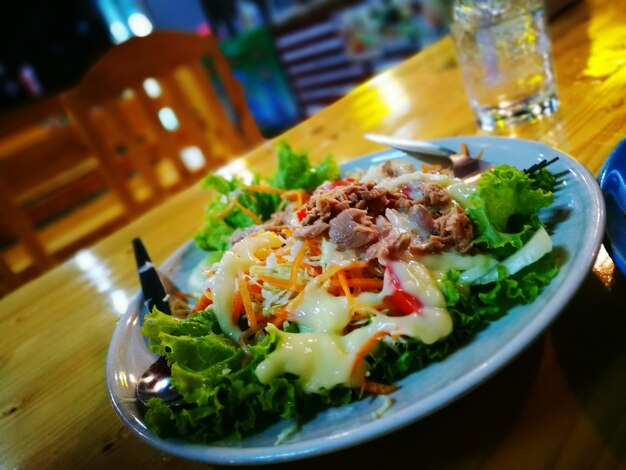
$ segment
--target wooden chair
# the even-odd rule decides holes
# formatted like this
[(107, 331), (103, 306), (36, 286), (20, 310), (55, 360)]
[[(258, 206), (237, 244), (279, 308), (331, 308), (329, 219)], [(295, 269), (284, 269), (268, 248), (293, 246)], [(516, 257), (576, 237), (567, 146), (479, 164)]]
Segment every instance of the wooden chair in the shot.
[(241, 87), (234, 78), (214, 38), (175, 33), (158, 32), (144, 38), (136, 38), (110, 49), (88, 72), (78, 85), (65, 93), (0, 115), (0, 288), (0, 296), (65, 259), (79, 249), (112, 232), (171, 193), (194, 182), (211, 168), (245, 151), (263, 140), (246, 105)]
[(60, 100), (54, 97), (0, 114), (0, 294), (7, 292), (48, 269), (74, 252), (126, 223), (129, 219), (123, 202), (112, 189), (112, 182), (99, 160), (69, 121)]
[(246, 104), (241, 87), (232, 74), (213, 37), (171, 32), (157, 32), (143, 38), (134, 38), (111, 49), (101, 57), (77, 86), (62, 96), (72, 119), (99, 156), (103, 165), (114, 179), (116, 188), (132, 211), (141, 210), (156, 203), (168, 194), (194, 182), (210, 169), (243, 152), (262, 141), (262, 137)]

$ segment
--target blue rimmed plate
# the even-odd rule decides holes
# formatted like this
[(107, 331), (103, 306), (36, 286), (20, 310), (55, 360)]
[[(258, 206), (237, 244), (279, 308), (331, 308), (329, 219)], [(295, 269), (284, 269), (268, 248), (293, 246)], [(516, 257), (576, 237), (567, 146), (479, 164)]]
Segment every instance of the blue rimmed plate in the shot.
[[(221, 464), (255, 464), (293, 460), (319, 455), (362, 443), (394, 431), (422, 418), (449, 404), (490, 377), (520, 353), (549, 326), (578, 289), (595, 260), (604, 234), (605, 222), (604, 202), (597, 182), (581, 164), (567, 155), (540, 143), (516, 139), (492, 137), (458, 137), (435, 141), (448, 147), (458, 148), (462, 142), (468, 145), (471, 155), (484, 148), (484, 159), (495, 164), (506, 163), (525, 169), (543, 159), (560, 158), (549, 168), (560, 176), (555, 193), (555, 204), (541, 214), (550, 229), (562, 263), (559, 274), (532, 304), (517, 307), (478, 334), (471, 343), (439, 363), (432, 364), (400, 381), (398, 390), (393, 393), (394, 404), (380, 417), (374, 417), (382, 404), (382, 398), (366, 399), (346, 406), (328, 409), (303, 425), (299, 432), (279, 445), (275, 445), (278, 436), (290, 426), (291, 422), (281, 421), (259, 433), (239, 441), (218, 441), (204, 445), (177, 439), (161, 439), (151, 434), (144, 424), (134, 399), (135, 381), (156, 358), (148, 351), (140, 332), (141, 319), (136, 298), (119, 322), (112, 339), (107, 360), (107, 384), (113, 407), (123, 422), (141, 439), (165, 452), (193, 460)], [(203, 258), (203, 253), (189, 243), (172, 255), (163, 266), (179, 286), (184, 286), (193, 270)], [(400, 151), (387, 151), (358, 158), (342, 165), (345, 173), (393, 158), (408, 158)]]

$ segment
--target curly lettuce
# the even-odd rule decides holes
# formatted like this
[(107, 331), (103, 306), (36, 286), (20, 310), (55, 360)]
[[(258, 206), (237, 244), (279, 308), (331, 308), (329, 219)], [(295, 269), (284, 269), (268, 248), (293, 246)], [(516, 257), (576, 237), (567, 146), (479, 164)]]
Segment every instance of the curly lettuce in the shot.
[[(243, 207), (263, 221), (267, 220), (279, 207), (281, 200), (278, 195), (266, 192), (249, 190), (249, 184), (258, 185), (261, 181), (260, 175), (254, 175), (252, 181), (248, 184), (241, 178), (236, 176), (230, 179), (214, 174), (208, 174), (201, 182), (202, 188), (214, 191), (215, 196), (208, 204), (205, 210), (204, 225), (194, 234), (194, 241), (199, 248), (206, 251), (225, 251), (228, 247), (230, 238), (235, 231), (254, 225), (256, 221), (242, 209), (231, 207), (233, 198)], [(276, 171), (267, 181), (271, 187), (284, 190), (302, 189), (311, 191), (326, 181), (334, 181), (340, 177), (340, 168), (332, 156), (328, 155), (316, 166), (311, 165), (307, 152), (294, 150), (285, 140), (278, 142), (277, 151), (278, 166)]]
[(279, 418), (296, 418), (309, 415), (324, 406), (346, 404), (355, 399), (356, 392), (349, 388), (339, 387), (316, 396), (304, 393), (295, 377), (276, 377), (266, 384), (261, 384), (253, 370), (274, 348), (277, 338), (270, 334), (255, 345), (247, 347), (245, 351), (236, 343), (222, 335), (212, 309), (207, 309), (181, 320), (155, 310), (146, 317), (141, 333), (147, 337), (150, 350), (165, 357), (172, 370), (171, 383), (189, 405), (178, 407), (170, 407), (162, 400), (154, 398), (148, 402), (144, 423), (157, 435), (163, 437), (183, 436), (198, 442), (206, 442), (221, 438), (239, 439), (261, 429)]
[(499, 249), (500, 253), (510, 253), (521, 247), (542, 224), (539, 218), (539, 210), (549, 206), (554, 201), (554, 197), (548, 186), (554, 182), (547, 175), (551, 175), (544, 170), (537, 173), (541, 180), (534, 175), (527, 175), (515, 168), (508, 165), (500, 165), (482, 175), (478, 183), (478, 190), (470, 197), (470, 205), (467, 209), (467, 213), (474, 223), (478, 233), (475, 243), (483, 243), (489, 249)]

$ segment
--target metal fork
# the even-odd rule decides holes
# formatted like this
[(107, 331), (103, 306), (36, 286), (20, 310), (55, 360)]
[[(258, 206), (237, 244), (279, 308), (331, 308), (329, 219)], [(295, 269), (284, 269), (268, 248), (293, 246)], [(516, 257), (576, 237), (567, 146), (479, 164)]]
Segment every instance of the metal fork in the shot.
[(423, 162), (433, 165), (434, 164), (452, 168), (454, 176), (469, 182), (478, 179), (479, 175), (494, 166), (486, 161), (481, 160), (482, 151), (474, 157), (470, 156), (467, 148), (463, 143), (459, 152), (448, 148), (437, 145), (430, 142), (397, 138), (376, 134), (369, 133), (364, 135), (365, 139), (400, 150), (414, 157)]

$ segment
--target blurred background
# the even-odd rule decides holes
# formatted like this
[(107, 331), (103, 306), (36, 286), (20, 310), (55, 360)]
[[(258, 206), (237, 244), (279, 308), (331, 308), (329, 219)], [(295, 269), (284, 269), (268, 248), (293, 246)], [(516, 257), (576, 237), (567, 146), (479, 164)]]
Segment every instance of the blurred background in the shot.
[(64, 0), (52, 2), (41, 0), (5, 1), (0, 9), (0, 112), (38, 100), (72, 87), (106, 50), (135, 36), (143, 37), (159, 30), (216, 36), (234, 74), (244, 87), (247, 104), (264, 137), (273, 137), (331, 103), (375, 73), (418, 51), (447, 33), (446, 16), (447, 0), (176, 0)]

